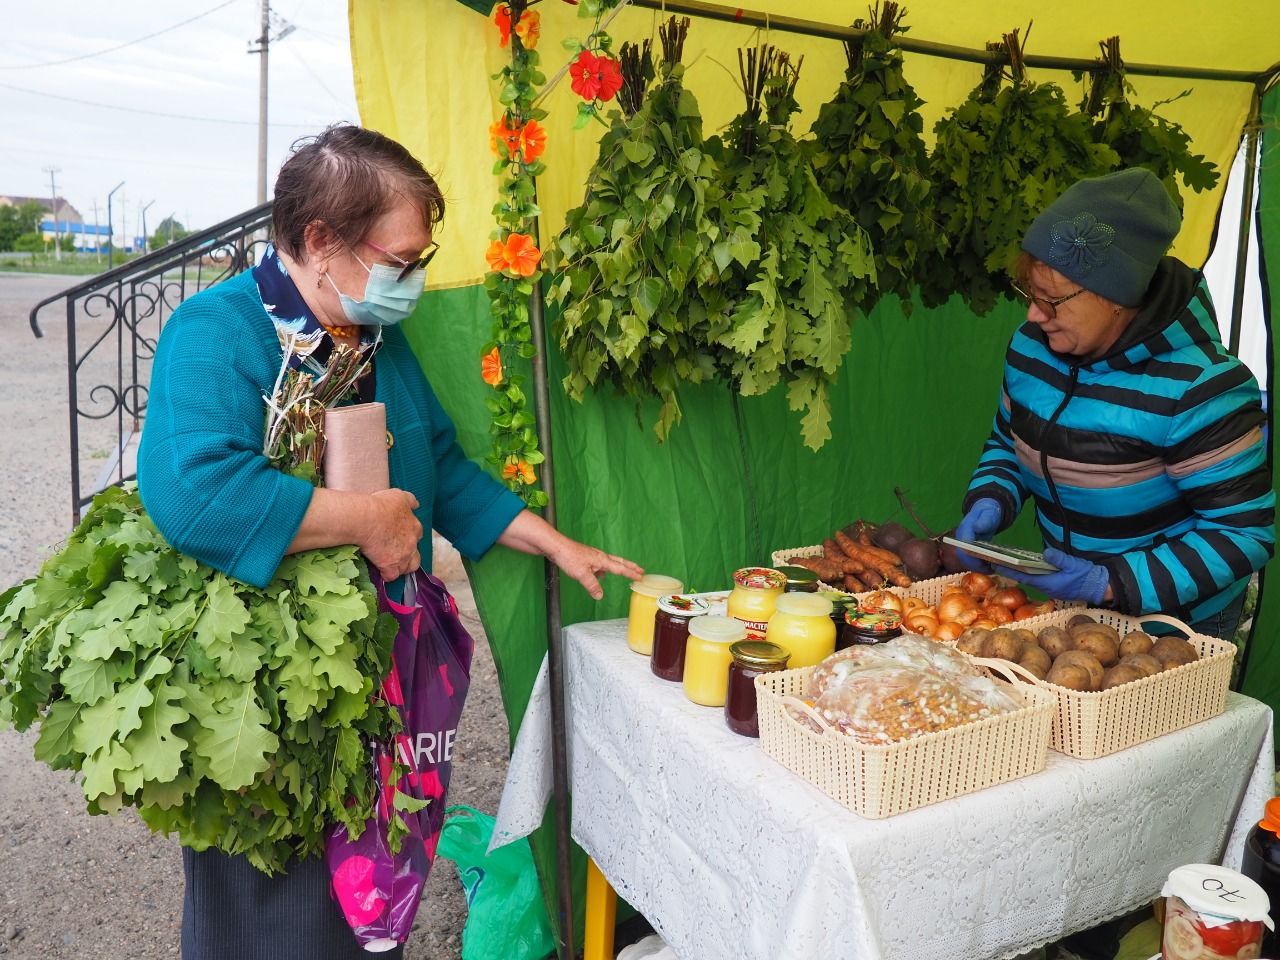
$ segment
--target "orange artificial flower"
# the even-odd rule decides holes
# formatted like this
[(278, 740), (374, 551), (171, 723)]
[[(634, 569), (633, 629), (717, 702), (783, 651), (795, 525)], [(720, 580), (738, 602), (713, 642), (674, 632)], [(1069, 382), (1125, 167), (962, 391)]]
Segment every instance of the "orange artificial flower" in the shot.
[(499, 272), (503, 271), (507, 265), (504, 253), (504, 246), (501, 240), (493, 240), (486, 252), (486, 259), (492, 271)]
[(511, 32), (511, 12), (508, 6), (504, 4), (499, 4), (496, 9), (494, 15), (494, 21), (499, 31), (500, 37), (500, 46), (504, 47), (508, 46)]
[(518, 478), (525, 485), (533, 485), (536, 481), (536, 476), (532, 466), (522, 459), (510, 460), (503, 468), (502, 474), (504, 479), (513, 479)]
[(503, 256), (507, 270), (522, 277), (529, 277), (537, 270), (540, 259), (540, 252), (531, 236), (519, 233), (513, 233), (508, 236), (503, 249)]
[(537, 11), (526, 10), (516, 25), (515, 32), (520, 38), (525, 48), (531, 50), (535, 48), (540, 37), (540, 15)]
[(483, 381), (492, 387), (498, 387), (503, 380), (504, 376), (499, 348), (495, 346), (491, 351), (482, 358), (481, 367)]
[(530, 120), (518, 130), (518, 150), (525, 164), (532, 164), (544, 152), (546, 144), (546, 132), (536, 120)]
[(505, 143), (507, 150), (508, 156), (514, 158), (521, 148), (522, 128), (513, 128), (507, 125), (507, 119), (505, 114), (489, 127), (491, 150), (496, 154), (500, 155), (499, 145)]

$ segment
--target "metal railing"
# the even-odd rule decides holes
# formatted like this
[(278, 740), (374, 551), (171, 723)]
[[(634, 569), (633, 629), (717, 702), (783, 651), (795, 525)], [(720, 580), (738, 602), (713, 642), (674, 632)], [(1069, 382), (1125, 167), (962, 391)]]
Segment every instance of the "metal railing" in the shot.
[(29, 316), (34, 336), (44, 336), (37, 318), (42, 309), (60, 301), (65, 301), (70, 442), (72, 524), (77, 524), (94, 495), (108, 487), (136, 477), (136, 450), (146, 412), (151, 367), (161, 330), (175, 309), (188, 297), (253, 266), (266, 243), (272, 204), (266, 203), (61, 292), (34, 305)]

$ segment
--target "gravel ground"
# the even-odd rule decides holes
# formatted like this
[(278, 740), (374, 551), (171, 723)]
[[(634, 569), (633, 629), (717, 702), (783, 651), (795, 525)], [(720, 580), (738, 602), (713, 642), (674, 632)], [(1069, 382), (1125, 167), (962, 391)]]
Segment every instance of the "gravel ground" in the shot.
[[(152, 835), (131, 812), (114, 817), (89, 817), (80, 791), (64, 772), (54, 772), (31, 758), (33, 735), (0, 730), (0, 937), (0, 953), (14, 960), (68, 960), (90, 956), (106, 960), (148, 960), (177, 957), (183, 883), (177, 841)], [(5, 345), (0, 357), (0, 523), (0, 590), (34, 573), (65, 534), (70, 512), (65, 323), (56, 305), (43, 314), (45, 339), (33, 339), (26, 317), (32, 304), (68, 286), (68, 278), (0, 273), (0, 329)], [(477, 644), (470, 694), (458, 734), (450, 801), (495, 813), (506, 771), (508, 734), (493, 662), (458, 555), (446, 544), (436, 541), (436, 572), (450, 586)], [(467, 910), (452, 863), (440, 859), (434, 867), (405, 960), (447, 960), (461, 957), (460, 937)], [(86, 428), (81, 450), (90, 451), (84, 475), (94, 477), (108, 457), (114, 424)]]

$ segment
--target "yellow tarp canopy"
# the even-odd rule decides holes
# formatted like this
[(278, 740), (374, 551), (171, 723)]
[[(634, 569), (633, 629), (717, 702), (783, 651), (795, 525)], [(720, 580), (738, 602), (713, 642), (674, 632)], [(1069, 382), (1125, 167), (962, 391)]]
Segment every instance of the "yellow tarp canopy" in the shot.
[[(501, 111), (492, 77), (508, 59), (491, 20), (453, 0), (349, 0), (353, 69), (362, 122), (402, 142), (438, 176), (450, 204), (431, 274), (431, 288), (472, 283), (482, 278), (496, 195), (488, 128)], [(1188, 0), (1167, 0), (1158, 4), (1089, 0), (1064, 5), (1005, 0), (980, 4), (936, 1), (907, 7), (910, 37), (977, 49), (1034, 19), (1025, 52), (1035, 55), (1093, 58), (1100, 40), (1117, 34), (1127, 62), (1261, 71), (1280, 60), (1280, 31), (1275, 27), (1276, 0), (1240, 0), (1214, 5)], [(1216, 162), (1224, 175), (1213, 193), (1187, 194), (1184, 226), (1173, 253), (1198, 266), (1206, 259), (1225, 183), (1248, 111), (1252, 89), (1250, 84), (1135, 76), (1136, 102), (1147, 105), (1193, 92), (1161, 108), (1162, 115), (1183, 125), (1197, 150)], [(548, 146), (543, 158), (548, 168), (538, 183), (544, 239), (561, 229), (565, 211), (579, 202), (603, 126), (572, 130), (578, 100), (565, 77), (546, 98)], [(696, 20), (684, 49), (688, 84), (700, 101), (707, 135), (725, 125), (744, 105), (737, 87), (736, 48), (756, 42), (766, 32), (738, 24)], [(802, 135), (843, 78), (846, 57), (838, 41), (805, 37), (773, 29), (766, 40), (805, 60), (797, 96), (804, 109), (793, 129)], [(926, 128), (965, 98), (981, 77), (981, 66), (913, 53), (907, 57), (907, 77), (924, 99)], [(544, 73), (552, 77), (571, 57), (560, 41), (585, 35), (591, 25), (568, 3), (547, 0), (536, 7), (542, 18), (541, 54)], [(863, 4), (822, 0), (761, 0), (750, 9), (844, 25), (866, 12)], [(628, 6), (608, 28), (617, 43), (655, 36), (661, 14)], [(1032, 79), (1058, 81), (1074, 104), (1083, 90), (1068, 71), (1031, 71)]]

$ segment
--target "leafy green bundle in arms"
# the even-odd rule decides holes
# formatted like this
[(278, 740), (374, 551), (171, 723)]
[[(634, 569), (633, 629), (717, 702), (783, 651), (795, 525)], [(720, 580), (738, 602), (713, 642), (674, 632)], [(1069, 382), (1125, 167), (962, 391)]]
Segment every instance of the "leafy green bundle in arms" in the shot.
[(185, 846), (245, 854), (262, 870), (277, 872), (291, 856), (320, 853), (328, 827), (340, 821), (358, 835), (372, 812), (375, 789), (365, 738), (391, 739), (399, 725), (393, 710), (371, 696), (376, 681), (388, 671), (396, 621), (379, 613), (366, 565), (351, 546), (287, 556), (267, 589), (249, 587), (171, 549), (148, 518), (134, 489), (112, 488), (99, 495), (66, 546), (46, 562), (38, 575), (0, 595), (0, 718), (19, 728), (40, 727), (34, 755), (54, 768), (80, 771), (89, 811), (106, 814), (133, 805), (154, 831), (176, 832)]

